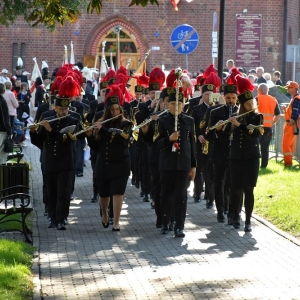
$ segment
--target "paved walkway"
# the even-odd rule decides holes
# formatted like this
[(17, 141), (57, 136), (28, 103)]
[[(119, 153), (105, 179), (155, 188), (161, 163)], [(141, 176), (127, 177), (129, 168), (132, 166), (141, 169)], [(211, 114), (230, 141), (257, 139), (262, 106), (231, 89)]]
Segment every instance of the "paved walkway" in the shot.
[(27, 159), (31, 161), (34, 169), (31, 173), (32, 192), (35, 198), (36, 214), (34, 225), (34, 245), (38, 248), (34, 268), (35, 300), (42, 299), (130, 299), (287, 299), (300, 299), (300, 247), (279, 235), (264, 225), (253, 220), (253, 234), (247, 234), (228, 225), (217, 223), (214, 210), (206, 210), (204, 202), (195, 204), (190, 197), (188, 201), (188, 209), (184, 239), (174, 239), (171, 234), (161, 235), (159, 229), (155, 228), (154, 210), (150, 209), (150, 203), (143, 203), (138, 190), (128, 184), (123, 206), (120, 232), (113, 232), (102, 227), (99, 215), (99, 205), (89, 201), (92, 195), (92, 175), (89, 161), (84, 171), (84, 177), (76, 179), (75, 200), (71, 202), (69, 224), (65, 232), (47, 228), (47, 218), (43, 216), (42, 194), (41, 190), (42, 182), (39, 161), (39, 150), (33, 146), (28, 146), (25, 150)]

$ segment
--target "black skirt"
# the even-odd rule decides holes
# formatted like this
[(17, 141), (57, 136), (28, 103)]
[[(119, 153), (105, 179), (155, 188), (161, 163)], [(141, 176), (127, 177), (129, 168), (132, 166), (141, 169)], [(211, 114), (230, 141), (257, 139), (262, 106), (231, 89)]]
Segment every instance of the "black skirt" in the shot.
[(230, 187), (233, 189), (241, 189), (247, 186), (251, 186), (254, 187), (256, 186), (259, 170), (259, 158), (254, 158), (256, 159), (242, 160), (229, 160), (229, 169)]

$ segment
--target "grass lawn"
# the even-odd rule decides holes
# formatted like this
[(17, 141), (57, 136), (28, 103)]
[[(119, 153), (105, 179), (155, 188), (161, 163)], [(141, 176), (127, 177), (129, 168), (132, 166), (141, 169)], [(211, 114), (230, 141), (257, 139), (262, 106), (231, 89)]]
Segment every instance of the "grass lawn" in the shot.
[(31, 269), (32, 257), (34, 248), (27, 243), (10, 241), (5, 239), (0, 239), (0, 300), (23, 300), (32, 299), (33, 291), (33, 287), (31, 273)]
[(283, 164), (277, 163), (273, 160), (270, 160), (267, 169), (260, 170), (257, 186), (255, 189), (255, 203), (254, 212), (269, 221), (282, 230), (291, 234), (296, 237), (300, 237), (300, 196), (299, 194), (300, 172), (299, 168), (284, 168)]

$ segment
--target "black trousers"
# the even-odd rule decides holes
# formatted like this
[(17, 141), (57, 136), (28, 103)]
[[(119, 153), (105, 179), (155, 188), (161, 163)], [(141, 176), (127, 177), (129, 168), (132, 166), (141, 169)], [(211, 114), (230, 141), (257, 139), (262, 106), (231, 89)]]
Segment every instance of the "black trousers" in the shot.
[(260, 147), (261, 153), (261, 166), (262, 168), (266, 168), (268, 164), (269, 154), (269, 146), (272, 139), (272, 127), (264, 127), (264, 134), (259, 136)]
[(214, 188), (216, 207), (219, 215), (223, 214), (224, 210), (228, 210), (229, 202), (229, 181), (227, 177), (228, 177), (228, 165), (223, 163), (214, 162), (214, 171), (215, 175)]
[(150, 194), (151, 186), (151, 176), (149, 163), (148, 152), (148, 147), (143, 147), (139, 149), (139, 165), (141, 177), (141, 190), (146, 194)]
[(157, 224), (162, 224), (162, 220), (161, 203), (160, 195), (161, 191), (160, 182), (160, 177), (159, 164), (157, 163), (151, 163), (150, 165), (152, 181), (152, 198), (155, 203), (155, 211), (157, 218)]
[(171, 171), (160, 171), (161, 185), (161, 200), (162, 218), (162, 222), (163, 226), (167, 227), (171, 221), (172, 211), (174, 206), (174, 219), (176, 223), (174, 229), (184, 229), (184, 225), (186, 216), (187, 202), (187, 191), (189, 179), (189, 171), (169, 170)]
[(93, 172), (93, 179), (92, 177), (93, 183), (93, 193), (94, 195), (98, 194), (98, 190), (96, 176), (95, 169), (96, 171), (96, 161), (97, 157), (96, 153), (92, 153), (91, 156), (91, 165)]
[(73, 170), (69, 171), (52, 172), (45, 172), (45, 178), (46, 188), (48, 203), (48, 216), (52, 219), (50, 220), (56, 224), (62, 222), (66, 218), (67, 218), (69, 213), (70, 199), (71, 188), (74, 171)]
[(205, 195), (209, 194), (208, 193), (208, 189), (206, 169), (206, 164), (208, 156), (202, 153), (202, 149), (199, 147), (197, 147), (197, 162), (196, 175), (194, 181), (194, 194), (196, 197), (200, 197), (203, 188), (203, 184), (205, 181)]

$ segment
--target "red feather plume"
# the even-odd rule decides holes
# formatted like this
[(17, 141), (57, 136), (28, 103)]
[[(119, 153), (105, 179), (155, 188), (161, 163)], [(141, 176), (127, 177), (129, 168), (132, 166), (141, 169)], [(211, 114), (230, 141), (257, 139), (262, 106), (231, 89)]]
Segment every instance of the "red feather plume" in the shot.
[(149, 77), (149, 83), (159, 83), (161, 88), (163, 86), (165, 79), (165, 73), (158, 67), (156, 67), (150, 72)]
[(235, 79), (236, 79), (238, 93), (241, 94), (247, 91), (251, 91), (251, 92), (255, 90), (255, 86), (246, 78), (240, 75), (237, 75)]
[(177, 79), (175, 71), (175, 69), (172, 69), (168, 75), (166, 79), (166, 87), (174, 87), (175, 85), (175, 83)]
[(56, 90), (57, 91), (58, 91), (60, 86), (63, 81), (63, 80), (62, 76), (56, 76), (56, 77), (54, 81), (51, 86), (51, 94), (54, 95)]
[(110, 79), (115, 78), (116, 78), (116, 72), (114, 70), (110, 69), (106, 75), (101, 79), (101, 82), (109, 81)]
[(147, 76), (145, 72), (143, 74), (137, 77), (135, 77), (137, 80), (137, 85), (140, 85), (144, 87), (148, 87), (149, 83), (149, 77)]
[(63, 97), (67, 97), (71, 98), (80, 95), (81, 91), (81, 89), (79, 85), (76, 81), (72, 76), (67, 76), (61, 84), (59, 88), (59, 96)]
[(76, 74), (75, 76), (77, 77), (79, 85), (81, 86), (83, 83), (83, 76), (81, 72), (76, 68), (71, 69), (74, 71), (72, 72)]
[(198, 85), (200, 85), (200, 81), (203, 77), (203, 75), (199, 75), (196, 77), (196, 81)]
[(128, 76), (128, 72), (126, 68), (123, 66), (119, 66), (121, 67), (117, 70), (116, 75), (118, 76), (120, 74), (124, 74), (122, 75)]
[(65, 65), (61, 67), (60, 67), (56, 74), (56, 76), (59, 76), (64, 77), (70, 69), (71, 70), (73, 69), (68, 66), (70, 65)]
[(226, 82), (226, 84), (236, 85), (237, 84), (236, 81), (236, 77), (237, 75), (241, 75), (242, 76), (241, 72), (235, 67), (231, 69), (231, 73), (227, 79)]
[(217, 74), (217, 70), (215, 69), (213, 64), (212, 64), (208, 66), (206, 70), (205, 70), (203, 74), (203, 78), (207, 78), (210, 74), (210, 73), (214, 73)]

